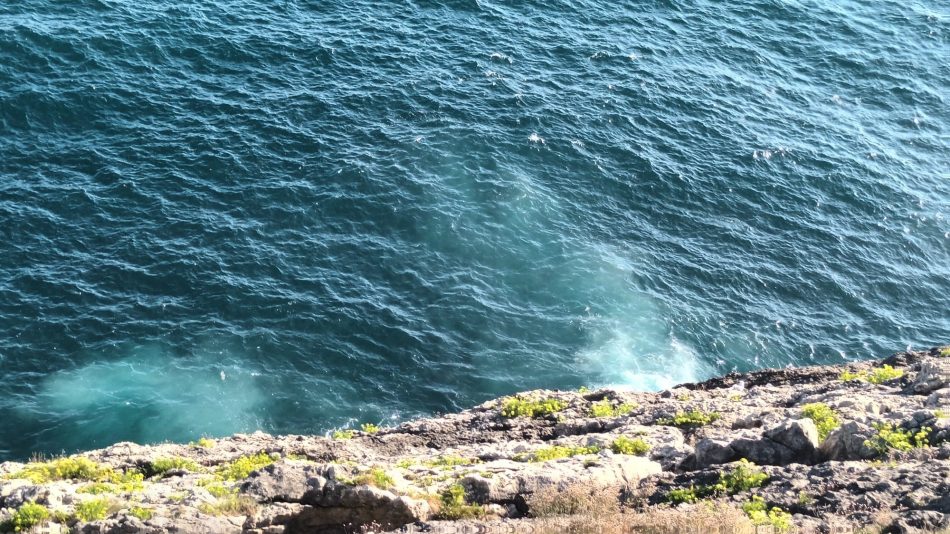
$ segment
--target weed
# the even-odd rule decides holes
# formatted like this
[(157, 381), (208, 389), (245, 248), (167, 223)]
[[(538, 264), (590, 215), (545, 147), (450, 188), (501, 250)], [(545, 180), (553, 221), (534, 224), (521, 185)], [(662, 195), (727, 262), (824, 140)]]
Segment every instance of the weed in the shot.
[(181, 457), (172, 457), (168, 458), (162, 458), (152, 461), (148, 469), (152, 475), (163, 479), (167, 473), (171, 471), (181, 471), (196, 472), (201, 470), (200, 466), (192, 460)]
[(188, 444), (194, 447), (205, 448), (212, 448), (216, 445), (216, 441), (212, 439), (204, 437), (200, 437), (196, 442), (192, 442)]
[(713, 491), (724, 491), (730, 494), (735, 494), (741, 492), (748, 491), (754, 488), (761, 487), (769, 478), (767, 474), (763, 472), (754, 464), (743, 458), (738, 463), (734, 469), (728, 473), (721, 473), (719, 482), (712, 487)]
[(950, 357), (950, 346), (945, 346), (938, 349), (937, 353), (939, 357)]
[(129, 515), (133, 516), (142, 521), (147, 521), (153, 517), (153, 512), (150, 508), (138, 506), (133, 506), (129, 508)]
[(889, 450), (904, 451), (908, 451), (917, 448), (921, 448), (929, 446), (929, 441), (928, 436), (932, 429), (928, 427), (924, 427), (915, 433), (910, 430), (905, 430), (898, 427), (892, 423), (886, 423), (880, 422), (872, 425), (876, 433), (871, 439), (865, 440), (864, 445), (871, 449), (880, 455), (885, 455)]
[(602, 399), (604, 400), (592, 403), (589, 413), (590, 416), (598, 418), (605, 417), (617, 417), (629, 414), (631, 412), (638, 406), (634, 404), (624, 403), (614, 406), (609, 399)]
[(934, 410), (933, 414), (936, 419), (941, 419), (950, 418), (950, 414), (949, 414), (943, 410), (937, 409), (938, 410)]
[(14, 513), (11, 522), (15, 532), (20, 532), (31, 529), (36, 526), (42, 524), (50, 518), (50, 513), (48, 509), (43, 506), (31, 501), (24, 504)]
[(581, 446), (575, 447), (557, 446), (545, 447), (537, 450), (531, 453), (525, 453), (519, 454), (514, 457), (515, 461), (532, 462), (543, 462), (580, 455), (593, 454), (599, 453), (602, 448), (596, 445), (590, 446)]
[(586, 386), (582, 386), (577, 389), (578, 393), (583, 394), (590, 392), (590, 389)]
[(763, 498), (758, 496), (752, 496), (751, 500), (742, 505), (742, 509), (747, 515), (754, 525), (758, 526), (771, 525), (776, 532), (788, 532), (791, 528), (791, 515), (778, 507), (773, 507), (767, 510), (765, 502)]
[(797, 501), (799, 505), (806, 506), (814, 503), (815, 499), (809, 495), (804, 491), (800, 491), (798, 497)]
[(371, 434), (375, 434), (379, 432), (381, 428), (375, 424), (369, 423), (365, 423), (361, 425), (361, 429), (364, 433)]
[(415, 465), (415, 462), (411, 459), (404, 459), (395, 463), (395, 467), (403, 469), (408, 469), (414, 465)]
[(466, 503), (464, 487), (459, 484), (453, 484), (444, 490), (441, 495), (441, 506), (438, 514), (438, 518), (451, 520), (470, 519), (478, 519), (485, 517), (485, 511), (483, 507), (476, 505), (470, 505)]
[(104, 519), (109, 511), (110, 503), (106, 498), (100, 498), (81, 502), (76, 505), (74, 513), (76, 518), (84, 522), (89, 522)]
[(684, 392), (677, 395), (677, 400), (684, 402), (691, 400), (691, 397), (689, 393)]
[(245, 479), (252, 473), (274, 463), (276, 458), (265, 452), (261, 452), (255, 455), (250, 455), (242, 456), (217, 468), (217, 475), (224, 480), (231, 481), (235, 481)]
[(743, 395), (739, 393), (735, 393), (728, 396), (728, 400), (732, 402), (741, 402), (743, 398)]
[(692, 410), (684, 412), (678, 412), (671, 418), (664, 418), (657, 421), (658, 424), (666, 426), (689, 427), (694, 427), (707, 425), (720, 419), (721, 415), (716, 412), (705, 412), (698, 410)]
[(347, 440), (352, 439), (355, 435), (356, 430), (348, 429), (343, 430), (336, 430), (332, 432), (332, 438), (339, 440)]
[(811, 403), (802, 406), (802, 416), (812, 420), (815, 424), (818, 430), (819, 436), (819, 441), (824, 441), (830, 433), (841, 425), (841, 420), (837, 413), (825, 403)]
[(225, 485), (212, 479), (206, 479), (198, 481), (198, 485), (205, 488), (212, 496), (219, 498), (236, 493), (236, 488)]
[(621, 454), (643, 456), (651, 449), (650, 445), (640, 438), (636, 438), (632, 439), (625, 436), (620, 436), (613, 441), (610, 447), (615, 454)]
[(507, 418), (524, 417), (541, 417), (555, 413), (564, 410), (568, 404), (557, 399), (550, 398), (539, 400), (532, 400), (517, 396), (504, 399), (501, 412), (502, 416)]

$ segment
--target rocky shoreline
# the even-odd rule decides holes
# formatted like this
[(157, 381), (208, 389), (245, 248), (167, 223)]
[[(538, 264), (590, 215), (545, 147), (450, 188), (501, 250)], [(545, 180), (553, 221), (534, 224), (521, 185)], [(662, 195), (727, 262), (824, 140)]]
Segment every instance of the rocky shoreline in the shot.
[(534, 391), (491, 401), (461, 413), (411, 421), (392, 428), (365, 427), (327, 437), (250, 434), (186, 444), (141, 445), (125, 443), (71, 457), (0, 465), (0, 532), (164, 533), (341, 533), (397, 530), (440, 532), (601, 532), (758, 531), (839, 532), (862, 528), (869, 532), (939, 532), (950, 529), (950, 346), (925, 351), (898, 353), (880, 361), (735, 374), (654, 393), (608, 390)]

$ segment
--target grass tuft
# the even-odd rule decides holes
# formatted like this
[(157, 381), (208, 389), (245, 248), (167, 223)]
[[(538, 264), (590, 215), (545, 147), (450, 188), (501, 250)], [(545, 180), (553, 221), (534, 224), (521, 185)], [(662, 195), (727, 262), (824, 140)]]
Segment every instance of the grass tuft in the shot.
[(197, 472), (201, 470), (200, 466), (192, 460), (181, 457), (171, 457), (169, 458), (162, 458), (152, 461), (149, 467), (149, 472), (153, 475), (163, 479), (169, 471), (180, 471)]
[(105, 519), (109, 510), (110, 505), (110, 501), (104, 498), (81, 501), (75, 507), (74, 516), (82, 522), (90, 522)]
[(129, 515), (133, 516), (142, 521), (147, 521), (153, 517), (153, 513), (152, 509), (146, 507), (138, 506), (133, 506), (129, 508)]
[(601, 447), (595, 445), (590, 446), (581, 446), (575, 447), (557, 446), (545, 447), (532, 452), (519, 454), (514, 457), (514, 460), (524, 462), (542, 462), (582, 455), (595, 454), (601, 451)]
[(332, 432), (331, 437), (338, 440), (347, 440), (352, 439), (355, 435), (356, 431), (351, 429), (346, 429), (342, 430), (336, 430)]
[(878, 385), (904, 376), (904, 370), (896, 369), (889, 365), (883, 365), (882, 367), (873, 369), (870, 371), (851, 372), (846, 370), (839, 375), (839, 379), (843, 381), (863, 381)]
[(394, 479), (383, 469), (376, 467), (359, 474), (350, 481), (354, 485), (365, 485), (374, 486), (384, 490), (392, 487), (395, 483)]
[(46, 522), (50, 517), (50, 512), (46, 507), (31, 501), (24, 504), (14, 513), (10, 521), (15, 532), (21, 532), (30, 530), (37, 526)]
[(777, 507), (773, 507), (767, 510), (766, 504), (763, 498), (759, 496), (752, 496), (750, 500), (742, 505), (742, 509), (747, 515), (755, 526), (760, 526), (771, 525), (776, 532), (786, 532), (790, 530), (792, 525), (791, 520), (792, 515)]
[(441, 495), (440, 509), (437, 517), (441, 519), (453, 520), (470, 519), (478, 519), (482, 518), (486, 515), (483, 507), (476, 505), (470, 505), (466, 503), (464, 487), (459, 484), (453, 484), (444, 490)]
[(592, 403), (589, 413), (591, 417), (599, 418), (606, 417), (617, 417), (629, 414), (631, 412), (638, 407), (636, 404), (624, 403), (614, 406), (609, 399), (604, 399), (600, 401)]
[(884, 455), (890, 451), (907, 451), (918, 448), (923, 448), (929, 446), (929, 434), (932, 429), (925, 426), (915, 433), (910, 430), (905, 430), (892, 423), (879, 422), (872, 425), (877, 433), (863, 443), (879, 455)]
[(369, 434), (374, 434), (378, 433), (381, 429), (379, 426), (371, 423), (363, 423), (361, 427), (362, 432)]

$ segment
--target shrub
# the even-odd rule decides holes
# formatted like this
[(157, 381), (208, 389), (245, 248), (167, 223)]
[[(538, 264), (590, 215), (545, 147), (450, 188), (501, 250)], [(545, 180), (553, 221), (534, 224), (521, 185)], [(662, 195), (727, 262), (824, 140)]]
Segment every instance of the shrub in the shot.
[(590, 446), (581, 446), (575, 447), (557, 446), (545, 447), (537, 450), (531, 453), (525, 453), (514, 456), (515, 461), (543, 462), (580, 455), (593, 454), (599, 453), (602, 448), (596, 445)]
[(743, 458), (738, 463), (734, 469), (728, 473), (721, 473), (719, 482), (712, 487), (713, 491), (724, 491), (732, 494), (752, 490), (750, 489), (761, 487), (769, 478), (767, 474), (763, 472), (753, 463)]
[(373, 434), (380, 432), (380, 427), (374, 424), (370, 423), (365, 423), (361, 425), (361, 429), (364, 433)]
[(144, 490), (144, 475), (137, 471), (127, 471), (122, 473), (113, 473), (108, 482), (94, 482), (78, 488), (76, 493), (84, 493), (96, 495), (105, 494), (129, 493)]
[(42, 524), (50, 518), (50, 513), (47, 508), (32, 501), (24, 504), (14, 513), (11, 522), (15, 532), (20, 532), (31, 529), (36, 526)]
[(515, 396), (507, 398), (503, 401), (501, 413), (503, 417), (509, 418), (522, 417), (541, 417), (555, 413), (564, 410), (568, 404), (557, 399), (550, 398), (539, 400), (533, 400)]
[(200, 466), (192, 460), (181, 457), (173, 457), (169, 458), (162, 458), (152, 461), (149, 469), (153, 476), (157, 476), (163, 478), (169, 471), (182, 471), (195, 472), (201, 470)]
[(58, 480), (72, 480), (105, 481), (114, 475), (114, 471), (109, 467), (101, 465), (85, 457), (66, 457), (44, 462), (27, 464), (24, 469), (12, 474), (7, 478), (26, 479), (35, 484), (41, 484)]
[(220, 498), (237, 492), (236, 488), (225, 485), (212, 479), (206, 479), (198, 481), (198, 485), (205, 488), (211, 495), (217, 498)]
[(635, 404), (623, 403), (615, 407), (607, 398), (600, 401), (592, 403), (589, 413), (590, 416), (598, 418), (605, 417), (619, 417), (630, 413), (637, 407)]
[(153, 512), (150, 508), (138, 506), (132, 506), (129, 510), (129, 514), (137, 518), (142, 521), (147, 521), (153, 517)]
[(950, 346), (945, 346), (938, 349), (937, 353), (939, 357), (950, 357)]
[(696, 503), (699, 499), (696, 488), (693, 485), (688, 488), (676, 489), (670, 491), (667, 495), (667, 500), (672, 503), (675, 504), (685, 503), (690, 504)]
[(376, 467), (369, 470), (358, 475), (351, 480), (351, 483), (355, 485), (368, 485), (377, 487), (381, 489), (389, 489), (394, 485), (395, 481), (387, 472), (380, 468)]
[(819, 436), (819, 441), (824, 441), (830, 433), (841, 425), (841, 420), (837, 413), (825, 403), (812, 403), (802, 406), (802, 416), (812, 420), (815, 424), (818, 430)]
[(352, 439), (355, 435), (355, 430), (346, 429), (344, 430), (336, 430), (332, 432), (332, 438), (340, 440), (347, 440)]
[(703, 426), (716, 421), (721, 417), (719, 413), (715, 412), (705, 412), (698, 410), (692, 410), (684, 412), (678, 412), (671, 418), (666, 418), (658, 420), (658, 424), (666, 426), (675, 426), (679, 427), (690, 426)]
[(76, 505), (74, 514), (79, 521), (87, 522), (100, 520), (105, 518), (109, 509), (110, 503), (108, 500), (104, 499), (95, 499), (81, 502)]
[(246, 455), (224, 464), (218, 467), (217, 472), (218, 476), (225, 480), (234, 481), (245, 479), (253, 472), (275, 463), (275, 458), (264, 452), (253, 455)]
[(437, 517), (441, 519), (455, 520), (466, 519), (478, 519), (485, 517), (485, 511), (483, 507), (476, 505), (470, 505), (466, 503), (464, 487), (459, 484), (453, 484), (444, 490), (441, 495), (440, 509)]
[(204, 448), (213, 448), (217, 442), (212, 439), (204, 437), (200, 437), (193, 445), (197, 447)]
[(786, 532), (790, 530), (792, 525), (791, 520), (791, 515), (778, 507), (773, 507), (767, 511), (765, 502), (763, 498), (758, 496), (753, 496), (749, 502), (742, 504), (742, 509), (747, 515), (755, 526), (771, 525), (775, 531), (782, 532)]
[(631, 439), (625, 436), (620, 436), (611, 443), (611, 450), (617, 454), (636, 455), (641, 456), (646, 454), (652, 448), (645, 441), (639, 438)]
[(908, 451), (917, 448), (921, 448), (929, 446), (929, 434), (932, 429), (928, 427), (924, 427), (915, 433), (910, 430), (904, 430), (891, 423), (886, 423), (880, 422), (872, 425), (877, 433), (863, 444), (882, 456), (891, 450), (902, 451)]
[(839, 379), (843, 381), (865, 381), (874, 384), (881, 384), (894, 379), (904, 376), (904, 370), (896, 369), (889, 365), (883, 365), (882, 367), (873, 369), (870, 371), (851, 372), (846, 370), (839, 375)]

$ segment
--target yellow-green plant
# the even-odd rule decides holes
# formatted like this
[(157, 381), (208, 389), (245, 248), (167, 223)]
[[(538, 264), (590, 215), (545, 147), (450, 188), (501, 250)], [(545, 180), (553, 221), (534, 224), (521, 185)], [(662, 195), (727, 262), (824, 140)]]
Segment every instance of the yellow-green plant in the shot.
[(115, 474), (112, 468), (97, 463), (87, 458), (78, 456), (60, 458), (44, 462), (28, 463), (23, 469), (6, 477), (14, 479), (25, 479), (35, 484), (41, 484), (58, 480), (71, 480), (104, 481), (108, 480)]
[(944, 347), (939, 348), (937, 353), (939, 357), (950, 357), (950, 346), (944, 346)]
[(716, 485), (712, 486), (713, 491), (724, 491), (730, 494), (735, 494), (741, 492), (748, 491), (754, 488), (760, 487), (768, 481), (769, 476), (765, 473), (753, 463), (744, 458), (737, 463), (731, 472), (720, 474), (720, 480)]
[(232, 461), (219, 466), (216, 471), (217, 475), (225, 480), (234, 481), (245, 479), (253, 472), (272, 464), (276, 461), (276, 458), (265, 452), (261, 452), (257, 454), (242, 456)]
[(466, 503), (464, 487), (459, 484), (453, 484), (444, 490), (441, 495), (441, 505), (437, 517), (441, 519), (455, 520), (466, 519), (477, 519), (485, 516), (485, 511), (483, 507), (476, 505), (470, 505)]
[(611, 450), (616, 454), (636, 455), (641, 456), (647, 454), (651, 447), (643, 439), (637, 438), (632, 439), (625, 436), (620, 436), (611, 443)]
[(719, 420), (721, 416), (718, 412), (705, 412), (698, 410), (689, 410), (691, 411), (678, 412), (671, 418), (662, 418), (656, 422), (661, 425), (668, 426), (686, 427), (693, 426), (703, 426)]
[(355, 485), (368, 485), (377, 487), (381, 489), (389, 489), (394, 485), (395, 481), (387, 472), (380, 468), (375, 467), (367, 471), (359, 474), (353, 478), (351, 482)]
[(129, 509), (129, 514), (137, 518), (142, 521), (147, 521), (153, 517), (153, 513), (152, 509), (146, 507), (138, 506), (131, 506)]
[(79, 502), (75, 507), (74, 515), (81, 521), (86, 522), (94, 521), (104, 519), (108, 512), (111, 502), (103, 498)]
[(519, 454), (514, 457), (516, 461), (539, 462), (543, 462), (580, 455), (595, 454), (601, 451), (601, 447), (595, 445), (590, 446), (580, 446), (576, 447), (558, 446), (545, 447), (532, 452)]
[(776, 532), (786, 532), (790, 530), (792, 525), (791, 519), (791, 515), (778, 507), (773, 507), (767, 510), (766, 504), (763, 498), (759, 496), (752, 496), (751, 500), (742, 505), (742, 509), (747, 515), (755, 526), (771, 525)]
[(667, 493), (667, 500), (674, 504), (686, 503), (691, 504), (698, 502), (699, 498), (696, 488), (693, 485), (688, 488), (674, 489)]
[(168, 458), (160, 458), (151, 462), (149, 470), (153, 476), (164, 477), (169, 471), (181, 471), (196, 472), (202, 469), (196, 462), (187, 458), (179, 457), (170, 457)]
[(199, 511), (208, 515), (225, 516), (253, 515), (257, 508), (257, 503), (254, 499), (243, 495), (230, 494), (223, 497), (219, 498), (213, 503), (203, 503), (198, 506)]
[(374, 424), (370, 423), (365, 423), (361, 425), (361, 429), (364, 433), (373, 434), (378, 433), (381, 429), (380, 427)]
[(501, 413), (503, 417), (509, 418), (522, 417), (541, 417), (562, 411), (567, 407), (567, 403), (553, 398), (534, 400), (518, 396), (513, 397), (509, 397), (503, 400)]
[(874, 384), (882, 384), (886, 382), (904, 376), (904, 371), (885, 364), (882, 367), (873, 369), (870, 371), (851, 372), (846, 370), (839, 375), (839, 379), (843, 381), (865, 381)]
[(841, 421), (839, 415), (830, 407), (826, 404), (822, 403), (811, 403), (803, 406), (801, 411), (802, 416), (812, 420), (816, 425), (819, 435), (819, 440), (824, 441), (830, 433), (841, 425)]
[(22, 505), (13, 515), (10, 521), (15, 532), (21, 532), (29, 530), (47, 521), (50, 517), (48, 508), (31, 501)]
[(332, 438), (340, 440), (347, 440), (352, 439), (355, 435), (356, 430), (348, 429), (343, 430), (336, 430), (332, 432)]
[(899, 451), (908, 451), (917, 448), (929, 447), (929, 433), (933, 430), (929, 427), (924, 427), (916, 432), (905, 430), (892, 423), (879, 422), (872, 425), (877, 433), (863, 443), (878, 454), (883, 455), (892, 450)]
[(428, 467), (451, 467), (475, 464), (480, 462), (477, 458), (468, 458), (455, 455), (443, 455), (423, 462), (422, 464)]
[(603, 399), (603, 400), (592, 403), (589, 413), (590, 416), (598, 418), (605, 417), (617, 417), (629, 414), (631, 412), (637, 407), (635, 404), (623, 403), (616, 406), (608, 399)]

